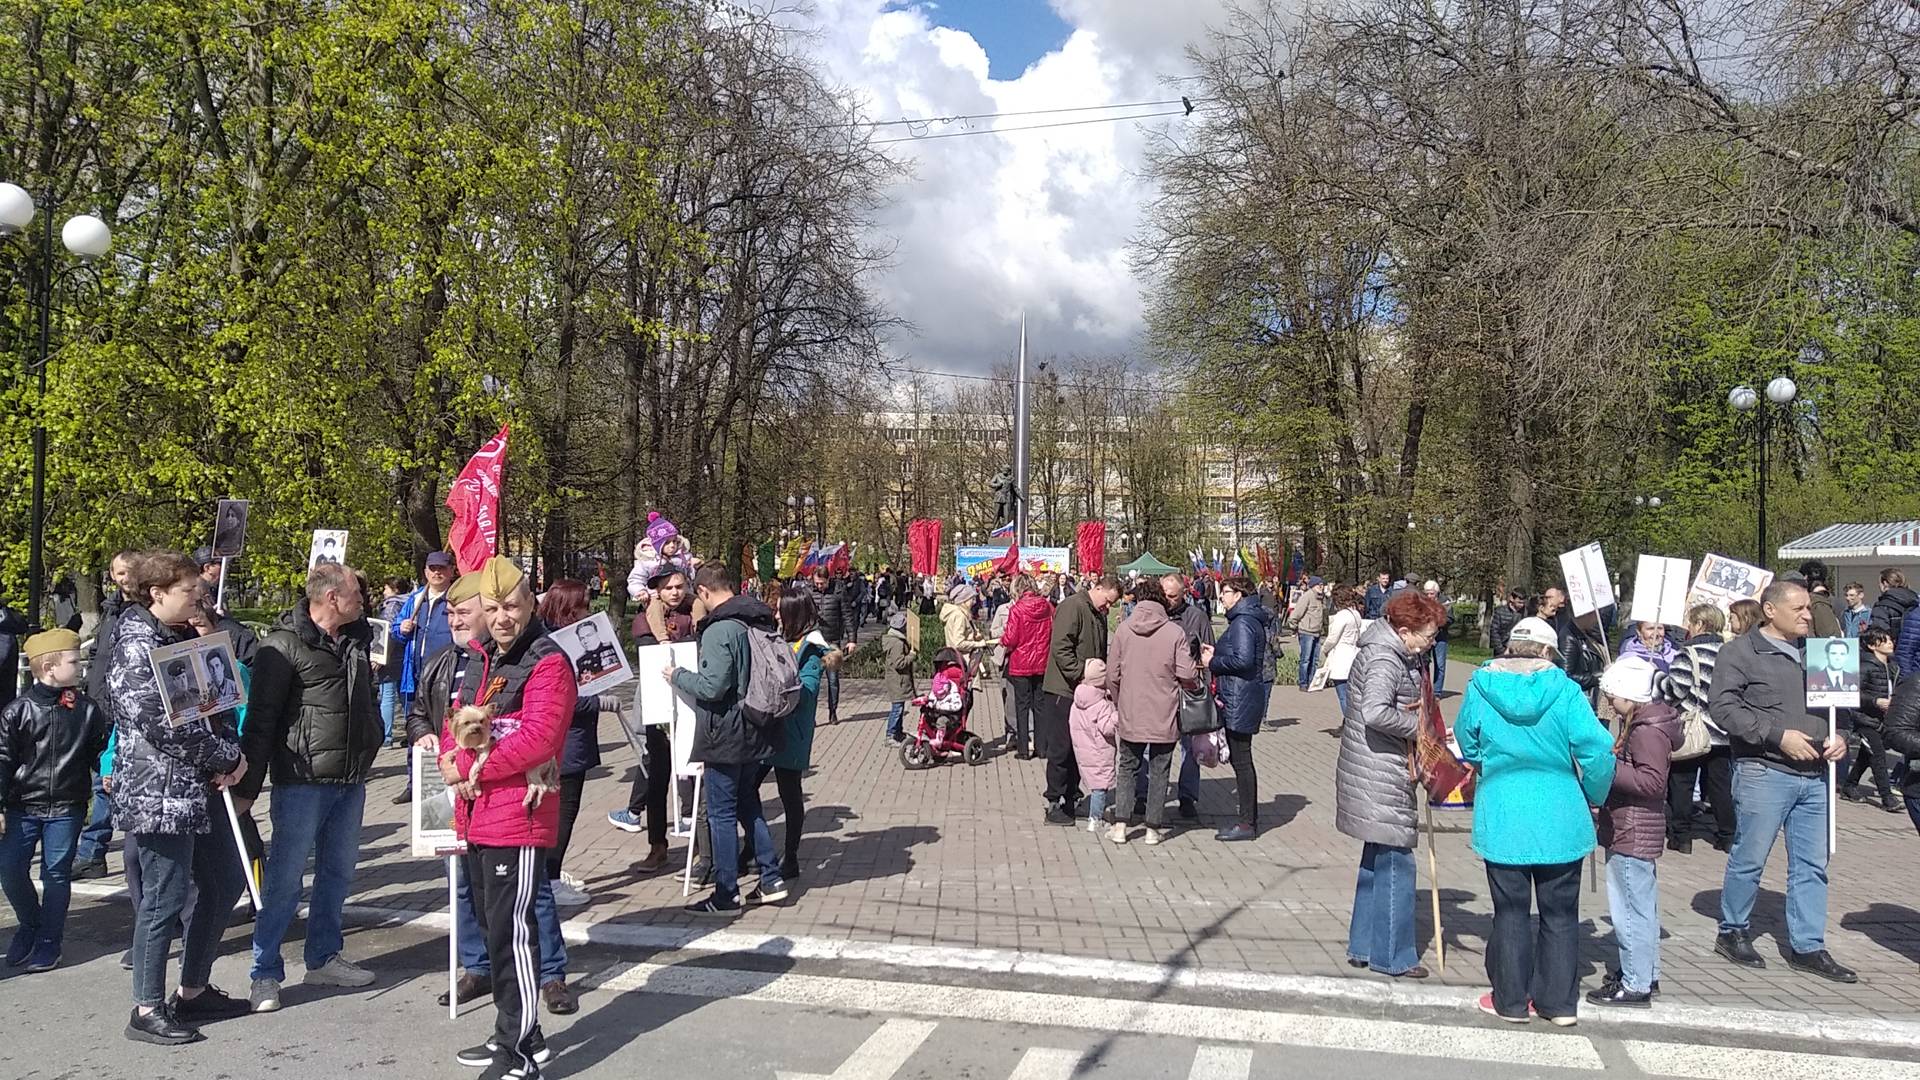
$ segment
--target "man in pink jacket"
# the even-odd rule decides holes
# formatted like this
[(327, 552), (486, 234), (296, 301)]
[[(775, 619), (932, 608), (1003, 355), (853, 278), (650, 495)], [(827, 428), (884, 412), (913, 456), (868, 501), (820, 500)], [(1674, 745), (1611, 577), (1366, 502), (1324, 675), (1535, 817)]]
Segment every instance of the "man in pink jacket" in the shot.
[(441, 735), (443, 776), (455, 789), (456, 830), (468, 845), (465, 872), (475, 892), (476, 913), (486, 936), (496, 1010), (495, 1031), (484, 1044), (461, 1051), (457, 1059), (462, 1065), (488, 1066), (482, 1080), (539, 1080), (540, 1062), (551, 1057), (538, 1026), (539, 937), (532, 902), (544, 869), (542, 852), (557, 842), (559, 800), (556, 792), (529, 809), (525, 804), (528, 771), (552, 761), (561, 753), (578, 692), (571, 664), (535, 614), (535, 601), (518, 567), (498, 555), (478, 570), (484, 627), (478, 663), (469, 663), (448, 713), (449, 720), (466, 704), (492, 707), (492, 744), (476, 779), (469, 781), (477, 754), (455, 747), (450, 725)]

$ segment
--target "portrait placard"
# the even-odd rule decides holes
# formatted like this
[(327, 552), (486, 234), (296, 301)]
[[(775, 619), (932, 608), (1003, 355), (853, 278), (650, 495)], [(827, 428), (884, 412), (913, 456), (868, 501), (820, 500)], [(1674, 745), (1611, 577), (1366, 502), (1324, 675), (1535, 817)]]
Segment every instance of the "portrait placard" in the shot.
[(347, 556), (347, 545), (349, 534), (347, 530), (337, 530), (315, 529), (312, 534), (308, 566), (309, 570), (322, 563), (344, 564)]
[(221, 632), (156, 648), (150, 654), (150, 663), (160, 690), (169, 725), (175, 726), (245, 705), (246, 699), (229, 633)]
[(562, 628), (550, 630), (549, 635), (567, 657), (575, 673), (578, 692), (583, 695), (603, 693), (634, 678), (634, 669), (630, 667), (608, 614), (603, 610)]

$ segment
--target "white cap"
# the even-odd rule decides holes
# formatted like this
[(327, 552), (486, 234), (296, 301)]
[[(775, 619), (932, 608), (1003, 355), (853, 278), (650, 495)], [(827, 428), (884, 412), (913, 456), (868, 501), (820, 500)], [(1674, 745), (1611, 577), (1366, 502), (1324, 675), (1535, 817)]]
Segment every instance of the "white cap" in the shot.
[(1557, 653), (1559, 646), (1559, 636), (1550, 624), (1538, 617), (1531, 617), (1518, 622), (1510, 633), (1509, 644), (1525, 642), (1544, 646)]
[(1638, 703), (1647, 703), (1653, 700), (1656, 669), (1652, 662), (1640, 656), (1629, 656), (1617, 660), (1606, 669), (1600, 681), (1600, 690), (1610, 697)]

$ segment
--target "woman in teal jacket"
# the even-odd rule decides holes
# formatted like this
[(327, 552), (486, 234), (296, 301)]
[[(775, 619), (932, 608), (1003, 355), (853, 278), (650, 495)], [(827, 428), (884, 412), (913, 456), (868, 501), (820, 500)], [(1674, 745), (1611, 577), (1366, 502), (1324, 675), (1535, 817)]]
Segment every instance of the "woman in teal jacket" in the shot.
[(805, 808), (801, 779), (810, 766), (811, 749), (815, 731), (818, 693), (825, 671), (838, 668), (842, 652), (828, 643), (816, 627), (817, 611), (813, 592), (799, 583), (789, 583), (781, 593), (778, 616), (781, 634), (795, 649), (801, 692), (793, 711), (783, 721), (783, 748), (765, 760), (757, 782), (763, 782), (770, 771), (774, 775), (783, 811), (784, 846), (782, 880), (790, 883), (799, 877), (798, 849), (804, 826)]
[[(1485, 964), (1493, 991), (1480, 1000), (1482, 1010), (1515, 1023), (1528, 1022), (1531, 1009), (1560, 1027), (1576, 1023), (1578, 992), (1578, 900), (1581, 862), (1596, 844), (1590, 807), (1602, 805), (1610, 789), (1615, 765), (1613, 742), (1584, 693), (1552, 660), (1553, 630), (1530, 619), (1516, 627), (1506, 656), (1483, 665), (1468, 684), (1455, 730), (1463, 759), (1478, 772), (1472, 844), (1485, 861), (1495, 918)], [(1533, 928), (1532, 904), (1538, 898), (1539, 928)]]

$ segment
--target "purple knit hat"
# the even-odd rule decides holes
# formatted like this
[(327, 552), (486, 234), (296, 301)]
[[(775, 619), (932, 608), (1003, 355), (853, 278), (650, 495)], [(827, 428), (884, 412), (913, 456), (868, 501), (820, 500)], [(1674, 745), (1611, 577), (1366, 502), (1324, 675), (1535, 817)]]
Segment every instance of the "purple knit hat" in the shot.
[(646, 537), (656, 551), (661, 550), (667, 542), (678, 536), (678, 531), (674, 524), (657, 511), (649, 511), (646, 530)]

